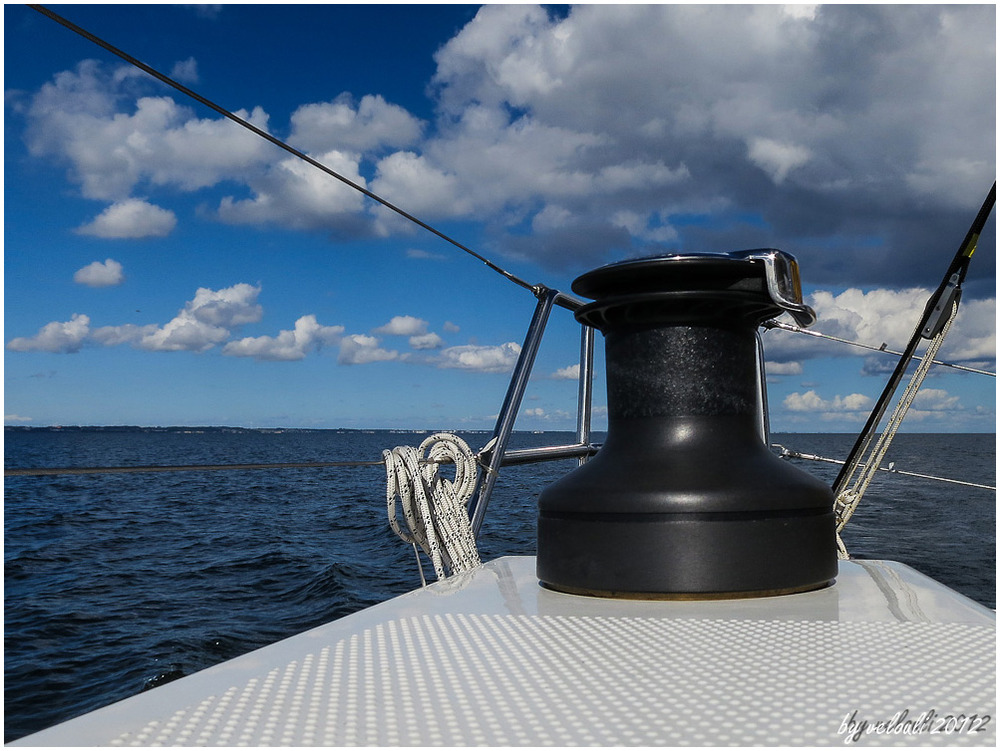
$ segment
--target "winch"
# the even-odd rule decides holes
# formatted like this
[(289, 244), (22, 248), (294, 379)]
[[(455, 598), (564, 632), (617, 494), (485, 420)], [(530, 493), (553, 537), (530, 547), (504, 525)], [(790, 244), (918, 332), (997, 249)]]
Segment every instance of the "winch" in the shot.
[(816, 315), (803, 303), (797, 265), (793, 256), (771, 248), (722, 254), (669, 255), (621, 262), (590, 271), (573, 281), (573, 292), (594, 300), (577, 311), (576, 319), (601, 331), (605, 338), (608, 421), (607, 440), (595, 457), (543, 491), (539, 499), (537, 576), (549, 588), (580, 594), (627, 597), (706, 598), (765, 596), (816, 589), (833, 581), (837, 571), (832, 490), (818, 479), (778, 458), (767, 446), (763, 362), (757, 330), (762, 322), (788, 311), (801, 326), (813, 323)]

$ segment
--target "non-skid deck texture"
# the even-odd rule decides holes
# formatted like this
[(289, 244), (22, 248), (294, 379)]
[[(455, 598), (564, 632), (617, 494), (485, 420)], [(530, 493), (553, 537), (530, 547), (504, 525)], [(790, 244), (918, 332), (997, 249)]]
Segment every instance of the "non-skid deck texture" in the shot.
[(501, 558), (465, 574), (365, 610), (19, 740), (14, 745), (346, 746), (351, 745), (425, 746), (890, 745), (995, 745), (996, 663), (995, 614), (901, 564), (875, 561), (842, 562), (836, 584), (823, 590), (773, 598), (701, 602), (611, 600), (556, 593), (538, 586), (532, 558)]
[[(846, 740), (849, 721), (889, 721), (902, 710), (909, 713), (881, 732), (861, 733), (865, 743), (994, 743), (992, 720), (978, 733), (967, 720), (964, 732), (945, 733), (946, 715), (996, 715), (990, 696), (995, 688), (995, 667), (986, 660), (973, 665), (958, 656), (987, 654), (995, 647), (992, 629), (959, 624), (721, 621), (539, 616), (455, 615), (408, 618), (379, 625), (189, 707), (111, 741), (116, 744), (251, 745), (604, 745), (827, 744)], [(941, 720), (921, 723), (918, 716), (933, 710)]]

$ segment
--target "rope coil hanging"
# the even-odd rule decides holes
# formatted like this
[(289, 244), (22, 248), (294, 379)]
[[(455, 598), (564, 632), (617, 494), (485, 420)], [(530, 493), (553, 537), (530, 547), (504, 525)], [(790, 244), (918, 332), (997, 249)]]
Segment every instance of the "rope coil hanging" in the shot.
[[(481, 564), (467, 511), (467, 503), (475, 489), (477, 474), (477, 459), (464, 440), (452, 434), (438, 433), (427, 437), (418, 448), (403, 446), (383, 451), (387, 477), (386, 501), (390, 526), (399, 537), (413, 546), (420, 567), (421, 579), (425, 582), (417, 546), (429, 557), (439, 580), (471, 569)], [(438, 473), (440, 462), (454, 462), (456, 476), (453, 481), (441, 477)], [(396, 504), (397, 496), (400, 502), (405, 528), (398, 518)]]

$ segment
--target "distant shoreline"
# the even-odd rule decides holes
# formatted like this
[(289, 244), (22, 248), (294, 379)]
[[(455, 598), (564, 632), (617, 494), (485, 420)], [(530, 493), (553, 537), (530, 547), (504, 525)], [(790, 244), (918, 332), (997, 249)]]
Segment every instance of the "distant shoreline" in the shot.
[[(420, 429), (398, 428), (349, 428), (345, 427), (321, 428), (279, 427), (201, 426), (187, 426), (83, 425), (51, 426), (5, 425), (3, 430), (11, 432), (83, 433), (88, 432), (117, 433), (221, 434), (251, 434), (316, 433), (356, 433), (427, 434), (439, 432), (447, 432), (477, 434), (493, 434), (491, 429), (464, 429), (454, 430), (435, 428)], [(902, 431), (902, 434), (935, 435), (996, 435), (996, 431), (986, 432)], [(820, 434), (825, 435), (856, 435), (852, 432), (781, 431), (773, 430), (772, 435)], [(520, 429), (512, 432), (519, 433), (573, 433), (573, 429), (547, 430)], [(593, 433), (606, 433), (606, 430), (594, 430)]]

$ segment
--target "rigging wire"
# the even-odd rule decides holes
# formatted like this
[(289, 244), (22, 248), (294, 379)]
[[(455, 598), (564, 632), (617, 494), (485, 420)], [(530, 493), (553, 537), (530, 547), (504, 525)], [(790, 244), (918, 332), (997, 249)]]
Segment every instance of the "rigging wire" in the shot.
[[(902, 356), (902, 352), (886, 348), (886, 344), (877, 347), (846, 339), (774, 320), (769, 320), (762, 324), (765, 328), (782, 330), (828, 340), (891, 355)], [(932, 364), (996, 378), (995, 372), (970, 367), (934, 359)], [(920, 361), (924, 358), (916, 357), (916, 360)]]
[(533, 285), (501, 267), (482, 255), (392, 203), (246, 120), (187, 87), (44, 6), (34, 4), (28, 6), (173, 88), (307, 163), (338, 180), (404, 218), (484, 263), (487, 267), (537, 296), (541, 291), (540, 285)]
[[(957, 314), (961, 293), (961, 286), (978, 243), (979, 237), (996, 202), (996, 183), (994, 182), (935, 292), (930, 297), (923, 313), (905, 349), (857, 439), (833, 485), (834, 495), (839, 496), (846, 490), (846, 486), (855, 470), (862, 461), (862, 455), (867, 449), (895, 393), (900, 385), (922, 339), (937, 340), (940, 336), (942, 328)], [(927, 352), (929, 356), (933, 359), (933, 353)]]
[(238, 464), (153, 465), (115, 466), (34, 468), (5, 468), (4, 477), (21, 476), (53, 476), (91, 474), (157, 473), (162, 472), (282, 469), (375, 466), (381, 466), (385, 463), (381, 461), (332, 461), (328, 462), (296, 462), (274, 463)]
[[(337, 180), (480, 261), (493, 271), (538, 296), (544, 292), (544, 286), (529, 283), (441, 231), (237, 115), (42, 5), (28, 4), (31, 8), (153, 77)], [(381, 465), (385, 462), (360, 461), (356, 462), (319, 462), (258, 464), (145, 466), (123, 467), (84, 467), (21, 469), (5, 469), (5, 476), (188, 471), (242, 469), (309, 468)], [(949, 279), (955, 279), (959, 288), (965, 276), (983, 224), (995, 200), (995, 184), (976, 221), (959, 250), (933, 300), (941, 299)], [(877, 348), (771, 321), (768, 328), (781, 328), (901, 356), (896, 370), (901, 374), (904, 365), (914, 358), (916, 336), (905, 352), (899, 353), (882, 348)], [(849, 458), (855, 461), (866, 436), (870, 437), (886, 406), (882, 404), (898, 385), (898, 380), (894, 374)], [(933, 360), (936, 364), (995, 377), (995, 373)], [(918, 331), (928, 325), (933, 306), (929, 305)], [(848, 471), (846, 466), (834, 484), (836, 490), (842, 485)]]
[[(897, 469), (891, 461), (888, 467), (877, 467), (877, 471), (936, 481), (945, 482), (964, 486), (996, 491), (996, 486), (959, 480), (932, 475), (918, 473)], [(799, 459), (839, 465), (844, 465), (845, 461), (802, 452), (787, 448), (780, 444), (770, 444), (775, 448), (780, 449), (780, 457), (787, 459)]]

